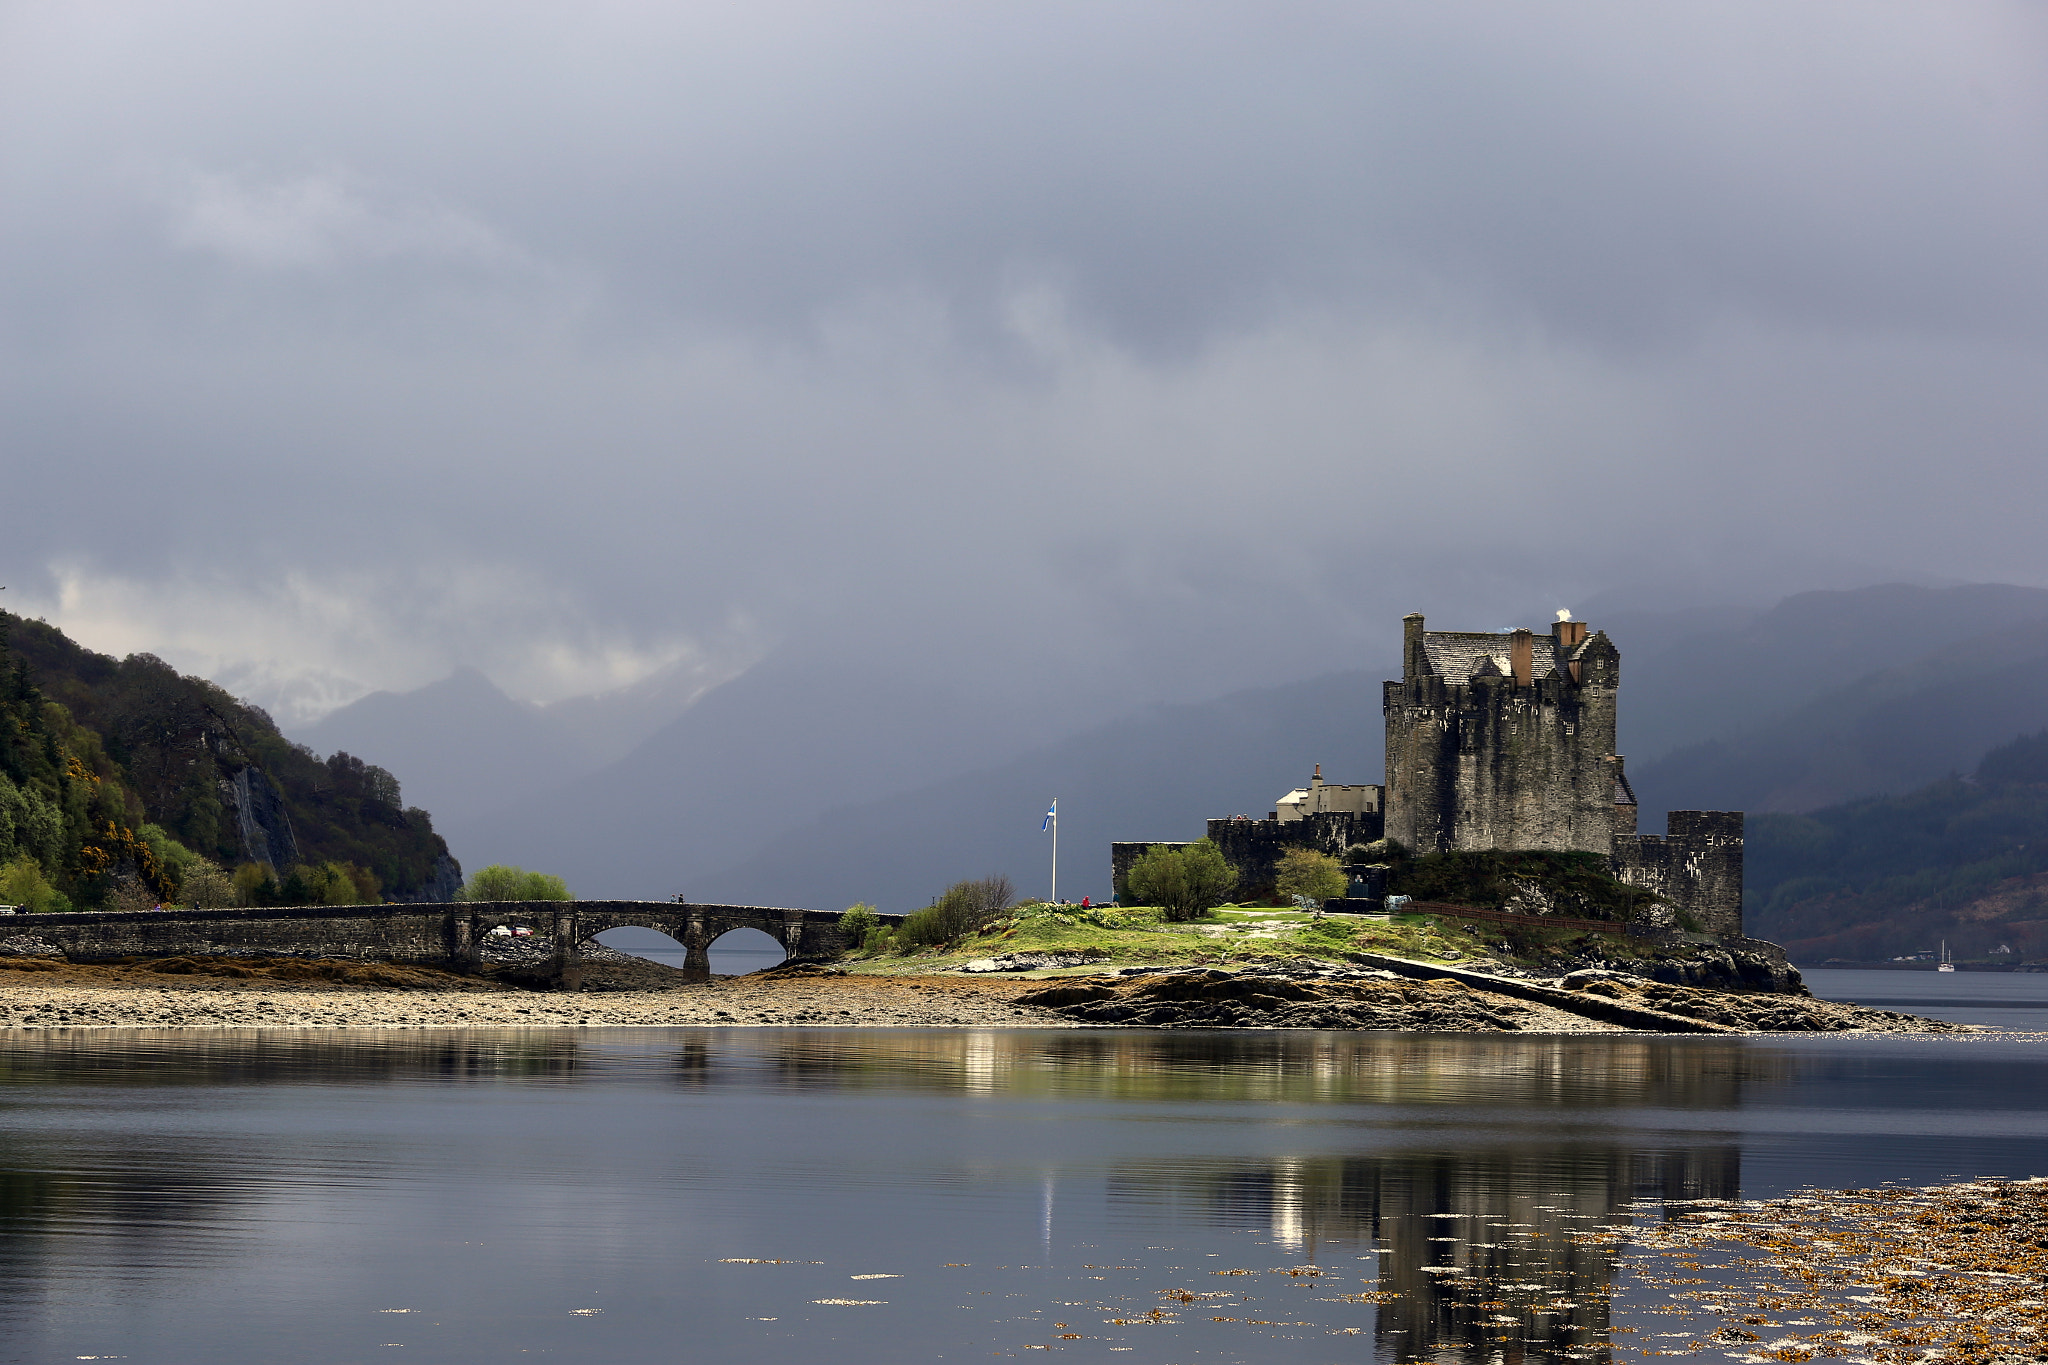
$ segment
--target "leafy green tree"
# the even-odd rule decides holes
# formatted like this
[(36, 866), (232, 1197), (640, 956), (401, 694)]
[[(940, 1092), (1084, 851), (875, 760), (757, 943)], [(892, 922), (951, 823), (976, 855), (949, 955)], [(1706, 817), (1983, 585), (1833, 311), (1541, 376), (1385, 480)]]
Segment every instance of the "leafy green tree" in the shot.
[(247, 862), (237, 866), (231, 876), (235, 904), (241, 906), (263, 906), (278, 904), (278, 885), (274, 871), (267, 863)]
[(1290, 847), (1282, 851), (1277, 865), (1275, 883), (1278, 893), (1298, 899), (1318, 902), (1343, 896), (1347, 888), (1348, 880), (1338, 860), (1332, 856), (1310, 848)]
[(528, 871), (515, 866), (494, 864), (483, 868), (472, 874), (456, 896), (458, 901), (567, 901), (573, 899), (562, 878), (549, 874)]
[(1135, 903), (1157, 906), (1167, 921), (1195, 920), (1223, 902), (1237, 881), (1237, 874), (1213, 842), (1205, 838), (1178, 849), (1155, 844), (1137, 859), (1126, 875), (1126, 885)]
[(40, 865), (32, 858), (21, 856), (0, 866), (0, 903), (14, 905), (33, 913), (67, 912), (74, 907), (46, 878)]
[(230, 908), (237, 903), (235, 883), (232, 875), (211, 860), (197, 856), (183, 868), (178, 891), (178, 902), (195, 909)]
[(64, 816), (61, 808), (33, 785), (18, 784), (0, 771), (0, 862), (23, 856), (32, 859), (47, 870), (61, 866), (66, 849)]
[(857, 903), (846, 910), (839, 919), (838, 926), (848, 944), (855, 949), (864, 949), (870, 935), (882, 926), (874, 906), (864, 903)]

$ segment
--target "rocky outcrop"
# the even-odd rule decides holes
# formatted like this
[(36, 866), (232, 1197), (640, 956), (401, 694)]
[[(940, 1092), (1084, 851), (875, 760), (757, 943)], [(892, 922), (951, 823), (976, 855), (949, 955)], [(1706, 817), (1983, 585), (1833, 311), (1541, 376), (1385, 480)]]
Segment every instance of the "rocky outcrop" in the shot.
[(1114, 977), (1057, 979), (1017, 997), (1017, 1002), (1092, 1024), (1169, 1028), (1299, 1028), (1428, 1032), (1497, 1032), (1572, 1027), (1572, 1015), (1609, 1026), (1658, 1033), (1827, 1032), (1971, 1032), (1971, 1028), (1893, 1012), (1782, 994), (1721, 992), (1673, 984), (1604, 969), (1584, 969), (1550, 984), (1503, 978), (1395, 958), (1380, 958), (1383, 970), (1349, 969), (1307, 960), (1266, 964), (1241, 970), (1132, 968)]
[(1156, 972), (1118, 978), (1057, 981), (1017, 997), (1018, 1004), (1051, 1009), (1069, 1018), (1092, 1023), (1171, 1028), (1292, 1028), (1445, 1032), (1503, 1032), (1520, 1030), (1527, 1011), (1511, 1000), (1485, 995), (1452, 981), (1412, 982), (1384, 973), (1281, 965), (1235, 972), (1201, 968)]
[(268, 865), (279, 872), (301, 861), (299, 849), (281, 793), (260, 768), (250, 765), (239, 769), (223, 785), (234, 812), (243, 853), (249, 861)]
[(1783, 994), (1728, 992), (1696, 988), (1608, 970), (1588, 969), (1567, 974), (1558, 984), (1563, 990), (1630, 1008), (1649, 1010), (1734, 1031), (1779, 1032), (1830, 1032), (1860, 1030), (1899, 1032), (1972, 1032), (1971, 1027), (1895, 1012)]
[(459, 862), (446, 852), (435, 857), (429, 877), (417, 888), (409, 892), (388, 894), (386, 899), (394, 903), (436, 904), (456, 901), (463, 884), (463, 876)]
[(1810, 995), (1797, 968), (1791, 965), (1782, 947), (1764, 940), (1728, 936), (1717, 943), (1700, 945), (1684, 956), (1662, 954), (1638, 964), (1638, 973), (1658, 982), (1718, 991), (1763, 992), (1803, 997)]

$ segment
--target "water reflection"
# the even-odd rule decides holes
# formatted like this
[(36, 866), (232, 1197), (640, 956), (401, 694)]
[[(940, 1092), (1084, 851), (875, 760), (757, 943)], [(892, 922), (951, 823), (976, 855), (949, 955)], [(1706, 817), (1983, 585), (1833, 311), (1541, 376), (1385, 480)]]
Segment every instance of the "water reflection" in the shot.
[(1236, 1229), (1263, 1224), (1275, 1248), (1328, 1271), (1313, 1282), (1343, 1288), (1360, 1249), (1378, 1250), (1372, 1296), (1380, 1301), (1374, 1332), (1385, 1360), (1444, 1359), (1450, 1350), (1474, 1361), (1501, 1360), (1504, 1346), (1562, 1357), (1605, 1345), (1615, 1284), (1616, 1247), (1584, 1233), (1629, 1221), (1633, 1201), (1740, 1197), (1740, 1152), (1731, 1144), (1644, 1151), (1608, 1144), (1400, 1154), (1360, 1158), (1294, 1159), (1168, 1174), (1150, 1168), (1121, 1174), (1110, 1183), (1110, 1198), (1166, 1207), (1180, 1218)]
[(1144, 1101), (1529, 1107), (1731, 1109), (1753, 1101), (1758, 1091), (1789, 1083), (1791, 1059), (1745, 1047), (1741, 1040), (1699, 1040), (1588, 1038), (1503, 1039), (1490, 1036), (1113, 1032), (1099, 1031), (876, 1032), (851, 1031), (792, 1034), (754, 1032), (720, 1039), (717, 1061), (803, 1087), (945, 1090)]
[[(672, 1361), (679, 1320), (707, 1358), (753, 1364), (829, 1355), (847, 1365), (1062, 1345), (1066, 1329), (1109, 1340), (1129, 1365), (1208, 1359), (1327, 1365), (1335, 1334), (1374, 1337), (1379, 1361), (1604, 1360), (1611, 1304), (1628, 1302), (1609, 1243), (1580, 1232), (1627, 1220), (1638, 1201), (1769, 1195), (1796, 1183), (1865, 1184), (1967, 1171), (2030, 1174), (2048, 1118), (2037, 1055), (2012, 1043), (1072, 1031), (511, 1029), (426, 1031), (53, 1031), (0, 1035), (0, 1339), (34, 1359), (96, 1354), (289, 1362), (362, 1357), (403, 1336), (411, 1359), (496, 1360), (529, 1348), (607, 1362)], [(1168, 1286), (1231, 1293), (1223, 1300), (1159, 1300)]]

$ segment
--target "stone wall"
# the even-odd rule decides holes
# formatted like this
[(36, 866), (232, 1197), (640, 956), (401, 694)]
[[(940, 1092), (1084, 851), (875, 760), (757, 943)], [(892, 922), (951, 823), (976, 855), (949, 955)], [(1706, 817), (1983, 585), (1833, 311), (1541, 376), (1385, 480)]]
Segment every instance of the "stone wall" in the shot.
[(1571, 649), (1569, 666), (1527, 679), (1494, 671), (1457, 679), (1435, 673), (1422, 646), (1423, 618), (1410, 615), (1403, 624), (1409, 637), (1403, 680), (1384, 684), (1383, 707), (1386, 720), (1386, 835), (1418, 854), (1447, 850), (1585, 850), (1607, 854), (1613, 848), (1616, 786), (1613, 763), (1619, 654), (1602, 632)]
[[(580, 984), (580, 945), (608, 929), (628, 926), (649, 927), (668, 934), (687, 948), (686, 971), (708, 976), (710, 942), (734, 928), (751, 927), (771, 934), (792, 958), (828, 958), (847, 950), (836, 913), (769, 907), (618, 901), (546, 901), (259, 908), (172, 912), (93, 912), (7, 917), (0, 927), (32, 934), (57, 945), (71, 961), (88, 961), (127, 957), (240, 956), (352, 957), (475, 972), (480, 968), (479, 944), (495, 925), (528, 928), (558, 944), (554, 976), (566, 988)], [(884, 923), (900, 923), (902, 916), (880, 915)]]
[(1614, 840), (1613, 865), (1618, 880), (1658, 893), (1667, 903), (1654, 914), (1688, 918), (1701, 932), (1723, 938), (1743, 937), (1744, 814), (1739, 812), (1671, 811), (1667, 819), (1667, 835), (1627, 835)]
[(1211, 819), (1207, 824), (1207, 834), (1239, 874), (1234, 898), (1260, 898), (1272, 894), (1277, 864), (1283, 850), (1289, 847), (1309, 848), (1341, 858), (1350, 846), (1381, 839), (1384, 826), (1383, 815), (1375, 812), (1320, 812), (1290, 822), (1277, 820)]
[[(1294, 820), (1227, 818), (1209, 819), (1206, 834), (1239, 875), (1232, 895), (1233, 899), (1261, 898), (1272, 894), (1279, 856), (1286, 847), (1306, 847), (1341, 858), (1349, 847), (1381, 839), (1385, 821), (1379, 811), (1351, 812), (1316, 812)], [(1150, 847), (1185, 848), (1186, 842), (1149, 841), (1112, 843), (1112, 886), (1119, 899), (1128, 900), (1123, 881), (1131, 866)]]

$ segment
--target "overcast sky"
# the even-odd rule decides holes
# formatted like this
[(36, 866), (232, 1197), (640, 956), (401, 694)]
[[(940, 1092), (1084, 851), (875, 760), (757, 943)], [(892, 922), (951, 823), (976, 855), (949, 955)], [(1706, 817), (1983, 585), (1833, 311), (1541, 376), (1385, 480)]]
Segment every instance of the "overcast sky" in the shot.
[(116, 653), (148, 648), (301, 720), (374, 687), (409, 688), (474, 663), (515, 694), (543, 700), (625, 682), (678, 658), (736, 669), (776, 648), (864, 655), (1096, 710), (1374, 664), (1405, 610), (1476, 629), (1535, 623), (1604, 591), (1709, 598), (1900, 577), (2048, 582), (2041, 509), (2048, 472), (2048, 10), (2029, 4), (1116, 3), (242, 4), (0, 3), (0, 453), (7, 474), (0, 599)]

